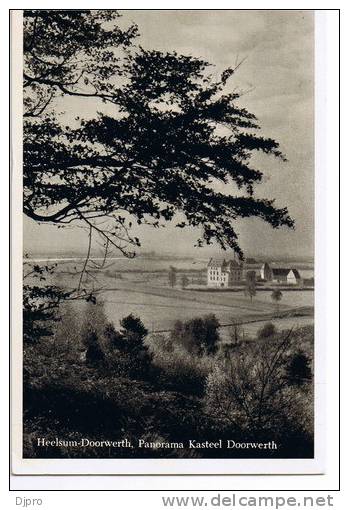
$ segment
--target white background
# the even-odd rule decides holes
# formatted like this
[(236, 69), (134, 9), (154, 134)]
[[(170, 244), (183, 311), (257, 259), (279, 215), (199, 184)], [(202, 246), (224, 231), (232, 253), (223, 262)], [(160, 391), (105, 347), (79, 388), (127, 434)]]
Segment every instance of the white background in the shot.
[[(150, 2), (122, 1), (117, 3), (84, 1), (52, 3), (47, 1), (34, 2), (3, 2), (1, 9), (0, 45), (2, 52), (2, 66), (1, 95), (2, 131), (1, 200), (2, 254), (1, 303), (0, 310), (1, 354), (0, 359), (1, 373), (1, 467), (0, 482), (2, 507), (15, 508), (15, 496), (43, 498), (42, 508), (72, 508), (83, 506), (87, 509), (99, 507), (142, 508), (161, 508), (160, 492), (152, 492), (156, 490), (166, 491), (166, 495), (170, 495), (170, 490), (182, 491), (195, 490), (197, 495), (200, 490), (259, 490), (336, 491), (338, 487), (338, 458), (337, 454), (338, 424), (338, 366), (338, 148), (338, 13), (334, 11), (324, 13), (327, 27), (326, 56), (326, 72), (322, 68), (321, 75), (316, 77), (325, 107), (320, 113), (321, 127), (316, 137), (322, 143), (317, 147), (318, 163), (326, 173), (326, 185), (322, 180), (321, 201), (317, 208), (317, 218), (321, 225), (317, 232), (320, 237), (321, 259), (326, 261), (326, 280), (323, 290), (324, 299), (320, 313), (326, 318), (327, 414), (326, 440), (327, 450), (326, 471), (324, 475), (283, 476), (167, 477), (109, 477), (105, 476), (95, 477), (12, 477), (12, 492), (8, 492), (8, 340), (7, 323), (8, 298), (6, 241), (8, 237), (8, 189), (6, 183), (7, 170), (8, 136), (7, 113), (8, 107), (7, 57), (8, 39), (8, 9), (21, 8), (173, 8), (177, 9), (186, 8), (300, 8), (343, 8), (341, 16), (342, 28), (342, 109), (342, 139), (346, 142), (347, 93), (348, 87), (346, 66), (348, 42), (347, 10), (343, 1), (333, 5), (323, 2), (281, 3), (274, 1), (260, 3), (251, 1), (237, 2), (220, 1), (210, 2), (179, 1), (175, 2)], [(344, 323), (342, 333), (342, 441), (342, 493), (333, 493), (337, 508), (348, 508), (349, 496), (345, 481), (345, 470), (348, 474), (348, 450), (346, 442), (347, 389), (348, 328)], [(342, 262), (349, 251), (345, 210), (347, 199), (348, 179), (345, 166), (342, 161)], [(348, 285), (345, 265), (341, 277), (343, 315), (345, 321), (348, 301), (345, 291)], [(102, 489), (131, 491), (127, 492), (96, 492)], [(56, 492), (32, 492), (40, 489), (50, 489)], [(86, 488), (90, 492), (77, 492)], [(68, 489), (76, 492), (62, 492)], [(181, 495), (177, 492), (172, 495)]]

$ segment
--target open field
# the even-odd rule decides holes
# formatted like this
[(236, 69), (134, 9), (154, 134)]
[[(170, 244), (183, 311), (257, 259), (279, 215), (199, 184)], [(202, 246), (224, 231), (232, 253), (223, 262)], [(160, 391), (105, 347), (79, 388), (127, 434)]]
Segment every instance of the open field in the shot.
[[(119, 281), (118, 285), (104, 290), (100, 296), (105, 304), (105, 311), (109, 320), (117, 327), (122, 318), (131, 313), (140, 317), (150, 331), (166, 331), (171, 329), (176, 320), (188, 320), (194, 317), (212, 313), (216, 315), (222, 325), (229, 324), (233, 321), (243, 323), (243, 328), (247, 334), (252, 335), (260, 328), (263, 323), (273, 318), (273, 321), (283, 328), (309, 324), (313, 322), (313, 291), (295, 291), (288, 293), (284, 292), (285, 301), (279, 305), (278, 310), (270, 298), (270, 292), (258, 291), (257, 295), (252, 302), (242, 292), (226, 293), (219, 293), (213, 292), (201, 293), (187, 290), (153, 287), (143, 283), (136, 283), (129, 289), (129, 282)], [(221, 333), (223, 338), (229, 333), (228, 328), (223, 327)], [(284, 315), (283, 319), (274, 319), (274, 315)], [(291, 315), (300, 315), (295, 317)]]
[[(212, 313), (216, 315), (222, 325), (230, 324), (234, 321), (244, 324), (243, 328), (249, 334), (253, 334), (266, 321), (272, 319), (285, 328), (297, 325), (305, 325), (313, 322), (314, 291), (310, 290), (283, 290), (282, 299), (278, 306), (271, 301), (271, 291), (258, 288), (256, 296), (251, 300), (245, 296), (243, 289), (226, 290), (222, 292), (215, 290), (208, 290), (202, 286), (205, 292), (188, 288), (184, 290), (179, 286), (180, 275), (185, 273), (191, 281), (206, 280), (205, 268), (207, 261), (187, 259), (131, 259), (119, 258), (108, 261), (107, 268), (99, 270), (92, 264), (92, 284), (101, 290), (100, 297), (105, 304), (105, 311), (109, 320), (118, 328), (120, 319), (132, 313), (139, 317), (150, 331), (166, 331), (172, 328), (175, 320), (185, 320)], [(71, 288), (77, 285), (82, 260), (58, 260), (54, 280), (56, 284)], [(177, 288), (170, 288), (168, 284), (168, 271), (170, 266), (176, 267), (179, 275)], [(303, 264), (303, 272), (312, 276), (314, 271), (309, 264)], [(74, 303), (78, 313), (85, 303)], [(226, 336), (228, 328), (222, 327), (222, 336)], [(283, 318), (273, 318), (282, 314)]]
[[(106, 290), (103, 294), (103, 298), (107, 315), (116, 325), (121, 318), (130, 313), (140, 316), (147, 327), (153, 331), (166, 330), (171, 329), (176, 320), (186, 320), (214, 312), (221, 324), (230, 324), (233, 320), (242, 323), (255, 321), (260, 319), (259, 328), (265, 316), (269, 318), (278, 313), (285, 315), (298, 309), (300, 314), (307, 316), (294, 318), (289, 317), (280, 320), (288, 327), (293, 321), (307, 324), (313, 321), (312, 312), (313, 292), (292, 292), (290, 297), (276, 309), (276, 305), (271, 301), (269, 292), (258, 292), (252, 302), (242, 293), (225, 293), (219, 294), (214, 292), (200, 293), (193, 291), (153, 287), (142, 284), (135, 285), (132, 289), (127, 289), (127, 283), (122, 283), (116, 288)], [(252, 331), (256, 327), (249, 324), (248, 329)]]

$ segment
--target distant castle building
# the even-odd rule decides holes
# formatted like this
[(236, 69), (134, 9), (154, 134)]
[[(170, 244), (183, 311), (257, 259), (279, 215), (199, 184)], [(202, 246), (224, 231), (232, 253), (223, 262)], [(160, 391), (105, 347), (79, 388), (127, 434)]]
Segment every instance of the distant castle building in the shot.
[(277, 268), (271, 267), (268, 263), (264, 263), (260, 270), (260, 275), (262, 280), (264, 281), (276, 283), (297, 284), (301, 283), (301, 277), (298, 270), (294, 268)]
[(242, 281), (243, 268), (243, 264), (233, 260), (226, 261), (225, 259), (221, 260), (213, 259), (211, 258), (208, 263), (207, 270), (207, 285), (211, 287), (227, 287), (231, 286), (236, 282)]

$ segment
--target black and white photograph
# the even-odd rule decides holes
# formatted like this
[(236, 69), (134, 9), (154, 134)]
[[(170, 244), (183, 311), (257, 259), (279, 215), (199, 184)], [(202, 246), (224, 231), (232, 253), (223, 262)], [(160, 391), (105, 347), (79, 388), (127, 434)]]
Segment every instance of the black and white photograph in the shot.
[(23, 222), (22, 335), (19, 339), (22, 354), (21, 454), (23, 460), (75, 459), (221, 459), (254, 460), (314, 459), (314, 376), (314, 290), (314, 10), (18, 10), (22, 32), (16, 36), (23, 51), (22, 163), (21, 168)]

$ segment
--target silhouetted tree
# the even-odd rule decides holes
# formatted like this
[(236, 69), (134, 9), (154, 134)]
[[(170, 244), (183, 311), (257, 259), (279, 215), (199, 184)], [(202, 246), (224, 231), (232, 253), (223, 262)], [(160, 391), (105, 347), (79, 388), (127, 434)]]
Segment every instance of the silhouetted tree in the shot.
[(109, 369), (124, 376), (145, 379), (150, 378), (154, 376), (151, 364), (152, 360), (152, 355), (147, 344), (145, 342), (148, 332), (140, 318), (131, 314), (120, 320), (121, 330), (117, 331), (112, 323), (107, 324), (104, 331), (104, 337), (106, 341), (108, 356), (107, 360)]
[[(260, 217), (274, 228), (284, 225), (292, 227), (293, 222), (285, 208), (275, 208), (273, 200), (254, 198), (254, 185), (262, 180), (262, 172), (251, 167), (249, 161), (253, 153), (259, 151), (284, 159), (275, 140), (255, 135), (258, 126), (257, 118), (238, 104), (238, 92), (224, 92), (227, 81), (236, 71), (232, 68), (226, 69), (216, 81), (209, 73), (209, 63), (196, 57), (145, 49), (135, 45), (136, 25), (123, 30), (117, 25), (118, 15), (116, 11), (25, 10), (24, 15), (24, 87), (25, 91), (24, 154), (24, 213), (35, 221), (63, 225), (79, 219), (92, 228), (106, 241), (113, 244), (128, 256), (134, 254), (126, 246), (139, 246), (139, 240), (128, 233), (133, 224), (151, 223), (155, 227), (174, 218), (177, 212), (182, 212), (183, 221), (177, 222), (177, 227), (200, 227), (202, 232), (196, 244), (216, 242), (223, 248), (230, 248), (242, 256), (233, 222), (240, 217)], [(108, 103), (109, 113), (97, 114), (90, 120), (78, 119), (76, 127), (67, 127), (58, 112), (65, 108), (63, 102), (58, 109), (54, 100), (59, 96), (75, 96), (86, 102), (91, 98)], [(213, 180), (234, 184), (239, 193), (225, 194), (216, 191), (210, 184)], [(110, 218), (109, 228), (97, 226), (95, 219)]]
[(124, 338), (122, 334), (118, 331), (117, 331), (112, 323), (108, 323), (105, 327), (104, 332), (108, 347), (112, 349), (116, 349), (120, 350), (124, 348)]
[(297, 351), (292, 357), (287, 368), (286, 375), (286, 379), (290, 384), (299, 385), (303, 384), (311, 380), (312, 376), (312, 372), (309, 358), (303, 352)]
[(120, 324), (122, 328), (120, 332), (124, 340), (127, 350), (132, 351), (138, 351), (141, 349), (147, 350), (147, 348), (144, 344), (144, 340), (148, 333), (147, 329), (144, 325), (140, 318), (136, 317), (132, 314), (131, 314), (121, 320)]
[[(201, 58), (143, 48), (135, 43), (138, 29), (134, 24), (123, 30), (118, 23), (119, 13), (107, 10), (24, 10), (23, 40), (24, 66), (23, 183), (23, 208), (25, 215), (39, 223), (54, 224), (60, 227), (73, 223), (84, 224), (88, 230), (89, 244), (86, 260), (74, 298), (81, 297), (93, 235), (100, 237), (107, 253), (113, 247), (129, 257), (133, 256), (141, 241), (131, 232), (134, 224), (150, 224), (155, 228), (172, 220), (178, 228), (195, 227), (199, 229), (196, 247), (215, 242), (223, 249), (231, 249), (243, 258), (234, 225), (237, 218), (259, 217), (275, 228), (294, 226), (286, 208), (276, 208), (273, 199), (254, 197), (254, 188), (262, 179), (264, 173), (250, 165), (251, 158), (257, 151), (285, 160), (275, 139), (255, 135), (259, 126), (257, 118), (239, 104), (240, 94), (226, 91), (227, 80), (234, 75), (236, 68), (227, 68), (216, 80), (210, 73), (210, 64)], [(79, 98), (82, 111), (89, 111), (87, 118), (78, 117), (69, 127), (64, 115), (70, 108), (63, 98)], [(211, 183), (218, 180), (228, 185), (231, 193), (221, 193)], [(108, 113), (97, 113), (98, 103), (108, 105)]]

